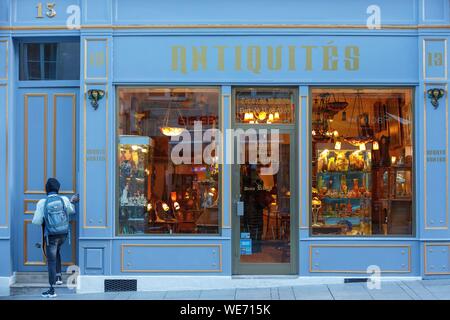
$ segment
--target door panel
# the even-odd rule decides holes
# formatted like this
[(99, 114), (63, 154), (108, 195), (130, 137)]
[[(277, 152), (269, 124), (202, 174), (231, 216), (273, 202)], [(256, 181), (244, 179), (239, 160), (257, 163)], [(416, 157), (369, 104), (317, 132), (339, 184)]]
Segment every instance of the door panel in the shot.
[[(42, 243), (41, 228), (31, 223), (37, 201), (46, 197), (45, 188), (46, 180), (51, 177), (57, 178), (61, 184), (61, 193), (67, 196), (76, 193), (77, 149), (77, 93), (78, 89), (72, 88), (55, 88), (49, 89), (38, 88), (34, 89), (20, 89), (17, 98), (18, 105), (17, 116), (17, 145), (23, 146), (18, 148), (17, 158), (19, 162), (17, 167), (18, 175), (17, 186), (20, 191), (19, 202), (16, 207), (20, 216), (17, 235), (18, 271), (42, 271), (46, 269), (46, 262), (41, 249)], [(62, 258), (64, 265), (76, 264), (76, 242), (77, 218), (72, 216), (72, 238), (63, 245)]]

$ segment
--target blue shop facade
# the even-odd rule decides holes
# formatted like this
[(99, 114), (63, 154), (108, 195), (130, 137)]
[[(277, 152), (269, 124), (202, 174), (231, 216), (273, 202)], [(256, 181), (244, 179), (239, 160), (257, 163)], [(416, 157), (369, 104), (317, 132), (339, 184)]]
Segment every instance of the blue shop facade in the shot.
[(72, 226), (71, 241), (65, 244), (63, 255), (64, 266), (78, 270), (80, 291), (103, 291), (103, 279), (138, 279), (138, 289), (156, 279), (212, 279), (251, 275), (288, 275), (300, 279), (368, 277), (379, 270), (382, 277), (439, 278), (450, 276), (448, 83), (448, 41), (450, 33), (450, 7), (447, 0), (378, 1), (376, 8), (368, 1), (228, 1), (224, 2), (168, 0), (164, 2), (133, 0), (56, 0), (50, 3), (27, 0), (0, 0), (0, 255), (0, 287), (6, 291), (17, 273), (46, 271), (40, 228), (30, 223), (37, 201), (45, 196), (44, 183), (50, 176), (60, 180), (62, 195), (81, 194)]

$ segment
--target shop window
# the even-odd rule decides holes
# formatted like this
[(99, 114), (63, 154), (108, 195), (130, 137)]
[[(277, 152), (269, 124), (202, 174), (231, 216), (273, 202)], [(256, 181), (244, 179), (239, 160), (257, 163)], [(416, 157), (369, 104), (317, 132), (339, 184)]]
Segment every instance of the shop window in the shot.
[(285, 88), (251, 88), (245, 89), (243, 88), (238, 90), (235, 97), (236, 109), (236, 123), (257, 124), (294, 124), (295, 122), (294, 116), (295, 108), (295, 93), (293, 89)]
[(118, 220), (118, 235), (169, 234), (219, 234), (219, 203), (220, 193), (217, 136), (219, 128), (219, 89), (213, 88), (118, 88), (119, 107), (118, 128), (118, 182), (117, 186)]
[(312, 140), (312, 168), (311, 227), (313, 235), (374, 236), (404, 236), (413, 234), (413, 199), (414, 195), (413, 148), (412, 132), (413, 128), (412, 90), (403, 88), (381, 89), (346, 89), (318, 88), (312, 90), (311, 136)]
[(20, 49), (19, 80), (23, 81), (36, 80), (79, 80), (80, 60), (80, 51), (79, 42), (57, 42), (53, 43), (20, 43)]

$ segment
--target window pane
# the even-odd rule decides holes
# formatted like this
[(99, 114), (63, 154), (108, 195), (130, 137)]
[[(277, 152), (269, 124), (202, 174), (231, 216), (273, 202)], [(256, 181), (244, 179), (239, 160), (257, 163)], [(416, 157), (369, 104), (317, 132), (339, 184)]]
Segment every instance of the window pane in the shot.
[(324, 89), (312, 90), (312, 117), (311, 121), (312, 137), (312, 234), (317, 235), (336, 235), (359, 236), (382, 235), (412, 235), (413, 225), (412, 203), (413, 193), (412, 89)]
[(60, 42), (58, 43), (22, 43), (20, 46), (20, 55), (19, 80), (79, 80), (80, 56), (80, 52), (79, 42)]
[(219, 103), (219, 90), (214, 88), (143, 88), (137, 89), (123, 88), (118, 90), (120, 102), (119, 111), (118, 182), (117, 198), (119, 207), (119, 235), (134, 235), (156, 233), (198, 233), (219, 234), (219, 169), (214, 134), (211, 142), (203, 142), (203, 134), (209, 129), (217, 129), (208, 132), (218, 133), (219, 119), (218, 115)]
[(295, 106), (295, 95), (293, 89), (283, 88), (278, 89), (270, 88), (250, 88), (248, 89), (238, 89), (236, 92), (236, 122), (241, 123), (258, 124), (293, 124), (295, 120), (294, 118)]

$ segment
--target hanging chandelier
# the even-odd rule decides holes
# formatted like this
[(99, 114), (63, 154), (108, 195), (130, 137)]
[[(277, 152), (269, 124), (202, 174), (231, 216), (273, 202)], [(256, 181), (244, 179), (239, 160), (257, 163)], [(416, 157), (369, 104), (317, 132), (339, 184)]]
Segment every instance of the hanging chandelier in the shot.
[(337, 101), (333, 94), (334, 101), (330, 101), (331, 94), (327, 93), (319, 94), (320, 99), (315, 118), (312, 122), (312, 136), (315, 141), (320, 142), (328, 142), (332, 139), (337, 138), (339, 135), (338, 131), (332, 129), (331, 124), (333, 118), (337, 113), (348, 105), (347, 102), (341, 102)]
[[(348, 135), (344, 136), (344, 141), (354, 146), (360, 147), (361, 151), (365, 148), (365, 144), (373, 142), (374, 140), (373, 132), (370, 129), (369, 121), (369, 117), (367, 113), (363, 113), (363, 106), (361, 94), (360, 90), (357, 90), (357, 92), (351, 112), (350, 124), (347, 131)], [(357, 131), (356, 137), (351, 131), (352, 128), (356, 130), (353, 131)], [(356, 123), (356, 128), (353, 126), (353, 122)]]
[[(180, 127), (169, 126), (169, 120), (172, 102), (170, 100), (169, 105), (166, 114), (165, 114), (162, 127), (160, 127), (160, 131), (163, 135), (171, 137), (181, 135), (184, 130), (186, 130), (186, 128)], [(182, 118), (180, 113), (178, 109), (177, 110), (177, 111), (181, 118)]]

